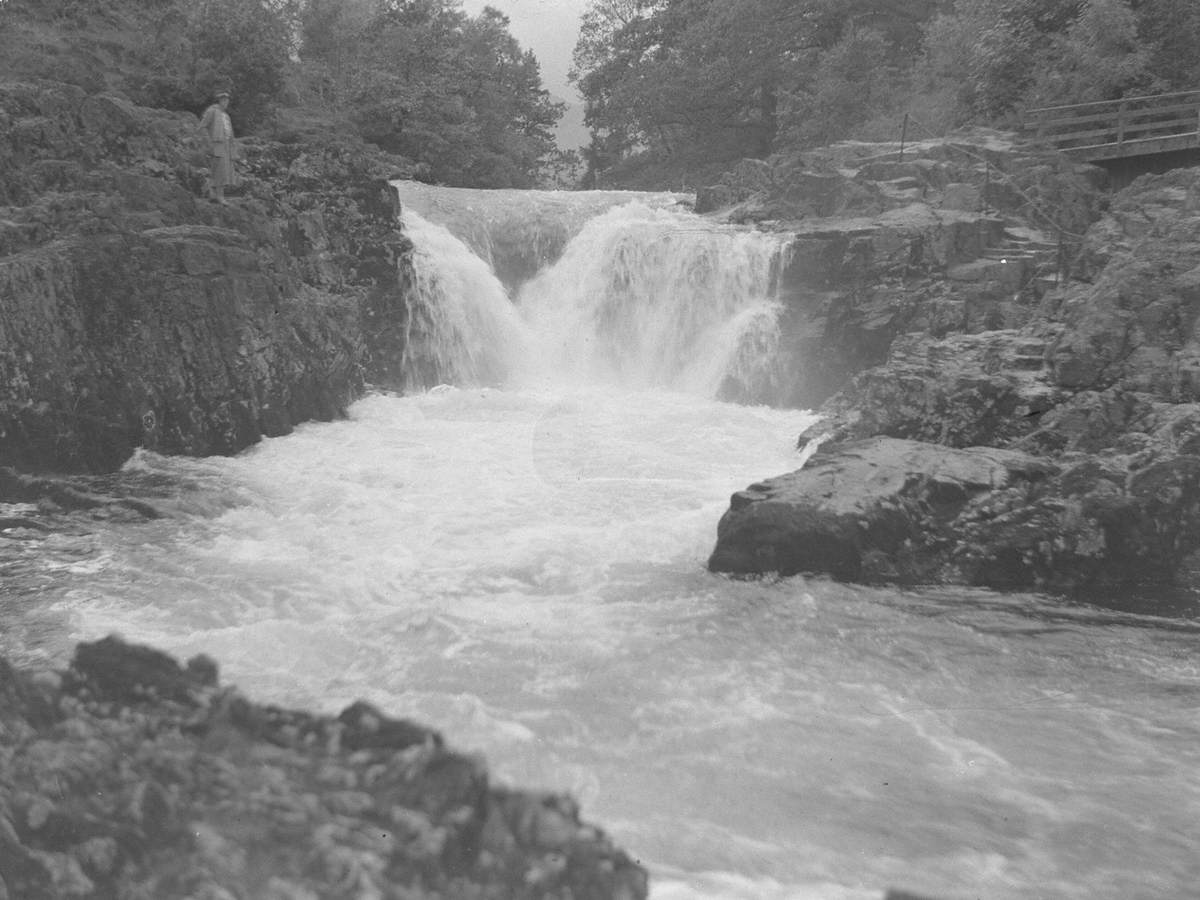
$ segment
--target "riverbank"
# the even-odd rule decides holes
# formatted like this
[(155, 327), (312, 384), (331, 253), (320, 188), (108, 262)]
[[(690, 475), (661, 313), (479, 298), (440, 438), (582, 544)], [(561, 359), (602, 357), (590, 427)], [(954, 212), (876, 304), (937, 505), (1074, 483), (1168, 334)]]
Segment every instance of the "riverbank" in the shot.
[[(808, 161), (769, 182), (761, 174), (727, 215), (760, 217), (802, 210), (816, 183), (832, 201), (810, 209), (800, 227), (819, 236), (816, 253), (801, 245), (822, 266), (806, 269), (790, 296), (796, 346), (814, 347), (812, 355), (794, 354), (803, 394), (817, 402), (823, 419), (799, 437), (821, 445), (809, 468), (739, 491), (721, 523), (710, 569), (740, 574), (808, 571), (868, 582), (961, 584), (1070, 593), (1174, 585), (1200, 543), (1200, 458), (1193, 438), (1198, 414), (1196, 321), (1200, 169), (1144, 177), (1111, 199), (1097, 191), (1098, 173), (992, 134), (917, 145), (902, 164), (887, 146), (831, 148), (838, 165)], [(968, 240), (947, 240), (952, 222)], [(925, 227), (896, 227), (902, 216)]]
[[(409, 242), (400, 229), (392, 179), (411, 176), (411, 163), (304, 119), (240, 141), (239, 183), (222, 205), (206, 196), (207, 156), (194, 116), (136, 105), (121, 89), (124, 44), (139, 39), (137, 4), (48, 20), (11, 12), (0, 40), (0, 507), (6, 586), (23, 600), (52, 567), (39, 543), (83, 541), (95, 558), (94, 536), (108, 527), (136, 528), (161, 518), (158, 492), (113, 474), (137, 449), (184, 456), (231, 455), (310, 420), (340, 419), (369, 386), (399, 389), (408, 322), (402, 296)], [(258, 704), (217, 683), (215, 664), (202, 658), (183, 667), (159, 652), (108, 640), (79, 646), (67, 671), (17, 671), (0, 659), (0, 898), (189, 897), (199, 898), (436, 897), (643, 898), (646, 872), (580, 817), (574, 800), (494, 785), (483, 760), (451, 751), (434, 732), (359, 704), (335, 718)], [(37, 603), (15, 609), (4, 603), (9, 635), (36, 659), (44, 632), (25, 633), (22, 616), (54, 615)]]
[(398, 204), (387, 180), (405, 171), (381, 153), (335, 138), (290, 144), (255, 139), (244, 141), (240, 191), (225, 206), (200, 197), (204, 175), (194, 117), (136, 106), (112, 94), (91, 94), (69, 84), (7, 80), (0, 85), (0, 114), (10, 124), (0, 194), (0, 289), (5, 311), (0, 340), (0, 466), (35, 472), (102, 472), (115, 470), (137, 447), (196, 455), (236, 452), (264, 437), (287, 433), (299, 421), (337, 417), (369, 381), (388, 386), (403, 324), (398, 293), (401, 259), (408, 246), (396, 223)]
[(680, 900), (756, 900), (799, 896), (831, 900), (879, 900), (888, 885), (933, 898), (1124, 900), (1147, 888), (1160, 896), (1186, 896), (1199, 865), (1188, 838), (1197, 788), (1195, 621), (1122, 613), (1036, 595), (957, 588), (891, 589), (806, 577), (746, 581), (713, 577), (702, 569), (725, 497), (760, 472), (795, 468), (794, 436), (806, 423), (804, 413), (718, 403), (676, 393), (446, 390), (408, 396), (373, 395), (352, 405), (347, 421), (313, 423), (231, 458), (140, 455), (122, 476), (156, 490), (163, 519), (137, 523), (91, 522), (86, 536), (58, 532), (5, 543), (26, 560), (5, 583), (19, 594), (1, 601), (8, 658), (65, 669), (77, 642), (117, 632), (186, 660), (201, 652), (220, 662), (223, 678), (259, 702), (334, 716), (357, 699), (440, 731), (453, 747), (486, 754), (493, 780), (576, 796), (586, 816), (650, 870), (652, 892)]
[(97, 10), (75, 5), (6, 4), (0, 41), (0, 402), (0, 467), (28, 473), (99, 473), (115, 471), (137, 447), (194, 455), (234, 453), (265, 437), (287, 433), (300, 421), (338, 417), (369, 383), (392, 387), (405, 324), (397, 290), (408, 245), (396, 222), (398, 203), (387, 181), (413, 172), (410, 161), (382, 152), (303, 109), (286, 110), (238, 141), (237, 182), (226, 205), (214, 202), (207, 189), (208, 153), (194, 114), (140, 105), (132, 98), (147, 96), (146, 37), (162, 24), (156, 6), (128, 1)]

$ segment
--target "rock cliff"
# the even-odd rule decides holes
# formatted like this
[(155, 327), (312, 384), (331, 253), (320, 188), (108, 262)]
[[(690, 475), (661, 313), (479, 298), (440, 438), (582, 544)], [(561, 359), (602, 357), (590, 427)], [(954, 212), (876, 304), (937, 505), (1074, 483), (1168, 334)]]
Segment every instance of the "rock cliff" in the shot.
[(747, 161), (697, 198), (698, 210), (784, 233), (790, 238), (789, 254), (780, 276), (786, 308), (782, 322), (782, 364), (775, 384), (759, 391), (782, 405), (816, 407), (866, 368), (885, 363), (895, 338), (912, 332), (939, 336), (1025, 326), (1036, 316), (1042, 295), (1069, 274), (1069, 262), (1077, 255), (1085, 228), (1098, 216), (1100, 172), (1018, 144), (1000, 133), (980, 131), (908, 146), (902, 155), (895, 146), (853, 143), (761, 161)]
[[(815, 571), (854, 581), (935, 582), (1066, 591), (1170, 583), (1200, 545), (1200, 458), (1196, 444), (1197, 274), (1200, 268), (1200, 169), (1144, 177), (1110, 200), (1097, 193), (1093, 173), (1016, 146), (1006, 164), (994, 139), (971, 153), (988, 161), (988, 183), (951, 187), (937, 158), (911, 158), (912, 172), (944, 173), (926, 178), (924, 215), (945, 223), (946, 198), (1006, 190), (1010, 201), (976, 213), (978, 227), (995, 218), (991, 236), (972, 247), (955, 240), (956, 253), (922, 269), (909, 291), (898, 290), (870, 268), (861, 291), (845, 284), (846, 255), (823, 246), (793, 279), (806, 287), (792, 296), (804, 341), (796, 343), (802, 398), (821, 401), (822, 420), (800, 439), (821, 443), (806, 469), (752, 486), (736, 495), (720, 526), (710, 568), (731, 573)], [(863, 228), (862, 217), (819, 216), (800, 223), (799, 241), (815, 231), (846, 246)], [(776, 194), (754, 194), (739, 208), (754, 211), (784, 203)], [(871, 216), (872, 260), (888, 222), (886, 210)], [(928, 235), (900, 246), (905, 261), (928, 245)], [(891, 170), (842, 168), (842, 179), (858, 182), (865, 171)], [(868, 322), (869, 328), (840, 329), (845, 321)], [(867, 180), (866, 193), (892, 190)], [(818, 213), (840, 209), (820, 199)]]
[(287, 433), (299, 420), (335, 418), (369, 381), (394, 386), (404, 329), (398, 267), (408, 246), (396, 223), (397, 202), (385, 179), (403, 174), (402, 162), (337, 137), (292, 144), (245, 140), (241, 190), (228, 206), (201, 199), (204, 161), (194, 116), (138, 107), (122, 97), (55, 81), (0, 80), (0, 346), (0, 466), (28, 471), (93, 472), (115, 469), (139, 446), (171, 453), (232, 453), (266, 436)]

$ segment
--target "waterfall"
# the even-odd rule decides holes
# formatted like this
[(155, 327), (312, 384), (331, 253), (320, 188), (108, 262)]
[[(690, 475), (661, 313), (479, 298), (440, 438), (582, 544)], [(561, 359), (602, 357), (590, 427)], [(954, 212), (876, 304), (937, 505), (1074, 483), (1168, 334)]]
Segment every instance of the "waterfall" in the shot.
[[(504, 384), (515, 389), (370, 393), (336, 422), (306, 424), (234, 457), (161, 456), (145, 449), (104, 485), (113, 496), (146, 501), (164, 514), (138, 523), (56, 511), (56, 531), (0, 529), (0, 654), (41, 668), (66, 668), (71, 646), (115, 632), (185, 659), (202, 653), (220, 661), (223, 681), (268, 704), (333, 712), (360, 698), (393, 715), (437, 727), (457, 749), (485, 753), (495, 782), (576, 796), (589, 819), (651, 870), (652, 900), (879, 900), (893, 884), (927, 897), (1088, 900), (1195, 897), (1200, 870), (1196, 841), (1200, 758), (1200, 622), (1103, 610), (1086, 593), (1068, 600), (957, 587), (896, 590), (801, 577), (747, 581), (712, 576), (703, 566), (730, 495), (761, 477), (801, 466), (793, 441), (815, 421), (806, 411), (716, 402), (733, 381), (749, 386), (767, 374), (778, 335), (772, 270), (784, 262), (776, 237), (717, 226), (680, 211), (629, 203), (594, 213), (523, 291), (506, 292), (482, 256), (427, 216), (408, 209), (404, 224), (416, 246), (405, 369), (414, 386)], [(0, 505), (0, 516), (35, 515), (34, 509)]]
[(728, 376), (772, 362), (768, 356), (747, 355), (748, 349), (773, 350), (780, 304), (775, 300), (775, 280), (784, 243), (778, 236), (714, 224), (693, 214), (630, 203), (590, 220), (557, 261), (521, 291), (520, 308), (532, 331), (531, 341), (552, 372), (568, 381), (613, 383), (630, 388), (662, 387), (714, 397)]
[(403, 208), (444, 227), (468, 246), (487, 263), (506, 289), (514, 296), (523, 284), (560, 256), (567, 242), (592, 218), (611, 208), (637, 199), (648, 205), (665, 208), (677, 207), (690, 201), (690, 195), (618, 191), (569, 192), (536, 190), (494, 190), (436, 187), (410, 181), (394, 182)]
[[(769, 383), (778, 339), (777, 279), (787, 242), (782, 236), (716, 224), (666, 201), (675, 195), (559, 194), (552, 205), (544, 197), (522, 208), (539, 219), (514, 233), (571, 233), (560, 254), (514, 291), (508, 291), (480, 252), (478, 234), (474, 244), (407, 207), (402, 219), (415, 244), (416, 281), (410, 301), (410, 336), (404, 372), (414, 388), (441, 383), (547, 386), (604, 384), (627, 389), (668, 389), (708, 397), (761, 400), (762, 385)], [(513, 215), (506, 192), (471, 192), (478, 222), (497, 221)], [(456, 203), (439, 205), (436, 194), (425, 195), (423, 204), (429, 215), (466, 207), (455, 191), (444, 189)], [(467, 231), (461, 215), (454, 215), (459, 232)]]
[(402, 215), (402, 224), (414, 243), (413, 260), (414, 279), (408, 301), (408, 329), (402, 370), (406, 384), (412, 388), (425, 389), (443, 384), (470, 385), (502, 385), (510, 383), (522, 369), (527, 353), (527, 332), (503, 287), (484, 261), (444, 227), (427, 221), (407, 209)]

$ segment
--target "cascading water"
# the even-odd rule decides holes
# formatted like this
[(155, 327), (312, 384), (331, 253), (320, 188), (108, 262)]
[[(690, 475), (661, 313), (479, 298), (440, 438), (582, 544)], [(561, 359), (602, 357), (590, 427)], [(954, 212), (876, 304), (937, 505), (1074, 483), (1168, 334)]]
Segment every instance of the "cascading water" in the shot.
[(519, 289), (515, 308), (489, 268), (464, 242), (409, 209), (402, 219), (414, 241), (416, 282), (409, 301), (411, 319), (420, 325), (410, 336), (405, 372), (417, 387), (446, 382), (457, 384), (613, 385), (631, 389), (668, 388), (713, 398), (729, 376), (747, 382), (773, 361), (780, 304), (773, 297), (787, 242), (779, 236), (715, 225), (689, 213), (633, 202), (604, 212), (584, 224), (566, 246), (562, 256)]
[(693, 215), (632, 204), (612, 210), (590, 221), (567, 247), (561, 259), (523, 288), (519, 307), (532, 328), (541, 358), (547, 361), (554, 376), (579, 384), (612, 383), (628, 388), (666, 387), (714, 397), (735, 361), (745, 365), (749, 362), (739, 351), (747, 334), (763, 343), (763, 334), (772, 335), (780, 308), (774, 297), (779, 263), (786, 244), (781, 237), (713, 225)]
[(607, 210), (633, 201), (659, 208), (676, 208), (690, 199), (687, 195), (667, 193), (637, 193), (618, 191), (563, 192), (551, 191), (443, 189), (411, 181), (397, 181), (393, 186), (397, 189), (403, 209), (444, 227), (463, 242), (488, 265), (496, 278), (513, 294), (522, 284), (560, 256), (567, 242), (591, 219)]
[(232, 459), (189, 460), (139, 453), (122, 477), (165, 517), (121, 528), (87, 520), (51, 535), (0, 536), (0, 653), (61, 661), (73, 642), (115, 631), (184, 656), (204, 651), (222, 662), (224, 677), (260, 700), (334, 711), (357, 697), (440, 728), (457, 747), (485, 752), (497, 780), (575, 793), (587, 814), (651, 869), (654, 900), (878, 900), (890, 885), (941, 898), (1109, 900), (1191, 898), (1200, 879), (1200, 738), (1198, 624), (984, 591), (865, 588), (801, 578), (740, 583), (709, 575), (703, 567), (730, 492), (799, 463), (792, 444), (810, 414), (712, 401), (711, 386), (771, 342), (769, 241), (682, 215), (632, 208), (599, 213), (560, 260), (512, 302), (475, 255), (441, 231), (409, 222), (434, 281), (413, 334), (440, 337), (423, 349), (428, 385), (453, 379), (460, 387), (362, 399), (344, 422), (308, 425)]
[(408, 304), (408, 331), (402, 371), (409, 387), (425, 390), (442, 384), (474, 385), (507, 383), (521, 370), (528, 358), (526, 331), (503, 288), (485, 263), (444, 227), (426, 221), (416, 214), (407, 211), (403, 216), (404, 226), (415, 243), (413, 267), (415, 277)]

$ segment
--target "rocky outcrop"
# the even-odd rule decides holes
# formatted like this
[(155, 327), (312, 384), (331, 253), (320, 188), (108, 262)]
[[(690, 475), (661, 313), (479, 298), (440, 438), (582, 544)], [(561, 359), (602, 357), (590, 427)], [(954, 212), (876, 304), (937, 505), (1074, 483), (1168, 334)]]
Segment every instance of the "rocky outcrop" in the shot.
[[(710, 568), (730, 573), (821, 571), (848, 580), (951, 583), (1058, 590), (1169, 583), (1200, 546), (1197, 529), (1196, 362), (1200, 357), (1196, 323), (1200, 318), (1200, 169), (1143, 178), (1120, 194), (1079, 242), (1071, 280), (1028, 293), (1014, 327), (971, 328), (969, 317), (952, 328), (934, 314), (943, 299), (927, 292), (899, 335), (883, 329), (867, 344), (884, 347), (882, 363), (852, 373), (820, 410), (824, 417), (799, 439), (822, 442), (806, 469), (758, 484), (736, 495), (721, 525)], [(958, 290), (952, 266), (944, 272), (943, 298), (953, 301)]]
[(1085, 227), (1098, 216), (1100, 171), (1015, 144), (1010, 136), (981, 132), (911, 145), (901, 155), (897, 146), (852, 143), (763, 161), (746, 161), (722, 183), (699, 195), (699, 208), (732, 203), (713, 215), (783, 232), (790, 237), (789, 253), (780, 275), (784, 305), (780, 351), (785, 363), (771, 402), (813, 408), (841, 389), (854, 374), (885, 362), (895, 339), (914, 332), (938, 336), (1022, 327), (1036, 319), (1044, 295), (1066, 276), (1079, 253)]
[(822, 406), (823, 419), (801, 436), (801, 440), (844, 441), (879, 435), (925, 441), (955, 447), (982, 445), (1001, 446), (1037, 431), (1045, 413), (1065, 402), (1071, 394), (1054, 383), (1046, 363), (1047, 338), (1036, 333), (1006, 330), (954, 335), (941, 339), (918, 333), (901, 335), (892, 342), (886, 365), (869, 369), (853, 377), (847, 387)]
[(110, 638), (78, 647), (68, 672), (19, 672), (0, 659), (0, 896), (25, 899), (129, 897), (289, 900), (344, 897), (415, 898), (455, 897), (596, 900), (640, 900), (647, 895), (647, 874), (596, 828), (581, 821), (576, 803), (566, 796), (533, 794), (493, 785), (482, 760), (449, 749), (438, 733), (359, 702), (332, 718), (259, 704), (219, 684), (215, 662), (200, 656), (182, 666), (163, 653)]
[(201, 198), (204, 170), (194, 116), (138, 107), (122, 97), (52, 82), (0, 82), (0, 266), (0, 465), (31, 471), (90, 472), (113, 470), (138, 446), (169, 453), (232, 453), (266, 436), (288, 433), (297, 421), (334, 418), (371, 382), (397, 386), (393, 361), (402, 352), (403, 320), (398, 267), (408, 246), (396, 223), (398, 203), (386, 180), (405, 171), (386, 157), (337, 138), (291, 145), (254, 140), (244, 142), (242, 191), (229, 206), (216, 205)]
[(730, 510), (722, 519), (709, 568), (734, 574), (823, 572), (841, 580), (881, 583), (955, 583), (1011, 589), (1072, 590), (1169, 583), (1181, 561), (1200, 543), (1200, 457), (1144, 450), (1136, 454), (1079, 455), (1055, 461), (1018, 451), (984, 447), (960, 449), (893, 438), (872, 438), (840, 444), (816, 453), (804, 469), (754, 485), (734, 495)]

